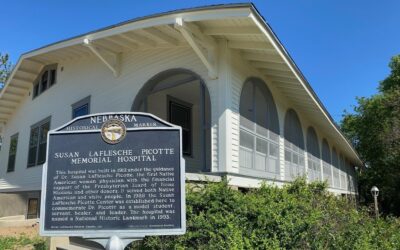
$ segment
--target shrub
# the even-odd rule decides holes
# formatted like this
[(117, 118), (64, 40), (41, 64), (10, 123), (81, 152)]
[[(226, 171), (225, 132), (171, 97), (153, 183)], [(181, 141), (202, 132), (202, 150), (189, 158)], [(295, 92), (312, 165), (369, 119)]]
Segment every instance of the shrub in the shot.
[(377, 220), (373, 218), (363, 209), (356, 209), (354, 204), (343, 198), (334, 196), (326, 190), (326, 183), (315, 183), (307, 184), (304, 179), (299, 179), (281, 188), (265, 185), (260, 188), (244, 193), (231, 189), (226, 181), (199, 186), (188, 186), (186, 203), (187, 209), (187, 233), (180, 236), (169, 236), (147, 237), (143, 240), (132, 245), (131, 249), (277, 249), (400, 249), (400, 220), (393, 218), (381, 218)]
[(0, 237), (0, 249), (3, 250), (10, 250), (23, 249), (44, 250), (48, 249), (46, 239), (41, 237), (36, 237), (32, 238), (25, 235), (21, 235), (17, 237), (8, 236), (4, 236)]

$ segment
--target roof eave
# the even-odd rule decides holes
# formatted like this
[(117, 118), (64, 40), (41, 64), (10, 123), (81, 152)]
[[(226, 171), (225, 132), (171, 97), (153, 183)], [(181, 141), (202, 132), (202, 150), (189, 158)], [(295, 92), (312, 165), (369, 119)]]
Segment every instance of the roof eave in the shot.
[(172, 11), (134, 19), (100, 29), (47, 45), (43, 47), (22, 54), (0, 94), (0, 100), (11, 82), (16, 72), (24, 60), (39, 55), (56, 50), (76, 45), (82, 44), (85, 38), (94, 40), (110, 36), (133, 30), (147, 28), (159, 25), (174, 24), (176, 17), (181, 17), (188, 21), (199, 21), (213, 19), (221, 19), (229, 17), (247, 18), (250, 17), (255, 21), (270, 39), (272, 43), (296, 76), (299, 81), (309, 94), (310, 97), (317, 105), (330, 124), (337, 132), (344, 141), (354, 155), (357, 163), (362, 166), (363, 164), (358, 154), (336, 124), (331, 116), (314, 91), (311, 86), (275, 34), (272, 29), (261, 15), (253, 4), (247, 3), (241, 4), (216, 5)]
[(264, 30), (268, 33), (270, 37), (278, 47), (277, 49), (280, 51), (297, 76), (304, 87), (309, 91), (310, 95), (320, 108), (322, 113), (324, 114), (330, 123), (335, 129), (351, 150), (355, 154), (358, 165), (363, 166), (364, 164), (360, 157), (349, 141), (340, 129), (331, 116), (311, 86), (288, 52), (278, 38), (275, 33), (266, 21), (264, 17), (260, 14), (254, 5), (251, 5), (251, 9), (254, 16), (258, 21), (258, 22), (264, 26)]

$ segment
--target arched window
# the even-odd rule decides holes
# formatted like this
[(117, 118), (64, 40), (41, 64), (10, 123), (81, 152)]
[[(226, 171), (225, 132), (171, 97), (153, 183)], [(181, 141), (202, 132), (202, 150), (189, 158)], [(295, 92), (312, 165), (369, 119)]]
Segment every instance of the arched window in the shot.
[(284, 127), (285, 149), (285, 179), (288, 180), (292, 180), (292, 179), (305, 174), (304, 148), (304, 141), (301, 124), (299, 119), (296, 113), (292, 108), (286, 112)]
[(264, 82), (257, 78), (251, 78), (245, 82), (242, 91), (240, 101), (240, 171), (241, 173), (273, 178), (277, 178), (279, 174), (279, 122), (276, 107), (271, 93)]
[(187, 172), (206, 172), (211, 170), (211, 103), (209, 93), (206, 85), (199, 75), (187, 69), (170, 69), (159, 73), (147, 81), (136, 95), (132, 107), (133, 111), (149, 112), (169, 122), (182, 127), (182, 150), (186, 163), (185, 167)]
[(323, 174), (324, 180), (327, 180), (330, 187), (331, 185), (332, 187), (332, 180), (331, 161), (331, 153), (329, 145), (326, 139), (323, 139), (322, 146), (322, 151), (323, 169)]
[(34, 82), (33, 87), (33, 93), (32, 95), (34, 99), (49, 88), (56, 84), (57, 79), (56, 81), (57, 75), (56, 77), (57, 71), (57, 64), (52, 64), (54, 65), (48, 65), (43, 68), (41, 72), (37, 78)]
[(320, 153), (320, 149), (317, 136), (315, 131), (313, 127), (309, 127), (307, 133), (307, 149), (308, 155), (307, 153), (308, 159), (308, 179), (311, 181), (316, 181), (321, 180)]
[(333, 187), (338, 188), (340, 188), (339, 171), (339, 158), (337, 152), (335, 148), (333, 148), (332, 151), (332, 159), (333, 177)]
[(339, 173), (340, 177), (340, 188), (344, 190), (346, 190), (347, 186), (346, 167), (346, 165), (344, 156), (341, 153), (340, 158), (340, 169)]

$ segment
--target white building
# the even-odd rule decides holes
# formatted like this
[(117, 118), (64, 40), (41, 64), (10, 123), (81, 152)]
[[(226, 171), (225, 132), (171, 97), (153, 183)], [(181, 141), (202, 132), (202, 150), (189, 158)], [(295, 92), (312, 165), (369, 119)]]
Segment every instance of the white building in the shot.
[(268, 25), (251, 4), (232, 4), (182, 10), (135, 19), (49, 45), (22, 55), (0, 95), (0, 131), (3, 142), (0, 153), (0, 216), (25, 215), (29, 218), (37, 216), (46, 143), (47, 131), (56, 128), (77, 116), (89, 113), (121, 111), (145, 111), (182, 126), (184, 133), (184, 148), (188, 180), (217, 180), (222, 176), (227, 176), (232, 185), (246, 188), (259, 186), (262, 181), (281, 185), (300, 175), (306, 175), (309, 180), (328, 180), (330, 191), (339, 194), (357, 194), (354, 166), (363, 166), (360, 158), (341, 132), (308, 83)]

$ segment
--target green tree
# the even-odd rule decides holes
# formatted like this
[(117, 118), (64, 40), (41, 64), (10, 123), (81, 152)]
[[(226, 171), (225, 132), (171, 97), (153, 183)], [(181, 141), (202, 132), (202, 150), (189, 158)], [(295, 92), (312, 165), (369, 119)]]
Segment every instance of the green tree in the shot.
[(361, 198), (367, 203), (373, 201), (369, 191), (374, 184), (381, 190), (379, 198), (382, 212), (400, 215), (400, 55), (392, 58), (389, 64), (391, 72), (387, 78), (380, 82), (378, 89), (378, 93), (368, 98), (364, 97), (358, 99), (358, 103), (354, 109), (354, 113), (345, 113), (342, 122), (342, 128), (352, 142), (366, 164), (366, 169), (360, 172), (360, 192)]
[(0, 89), (2, 89), (5, 83), (11, 72), (12, 68), (12, 66), (9, 60), (9, 55), (7, 54), (1, 54), (0, 52)]

